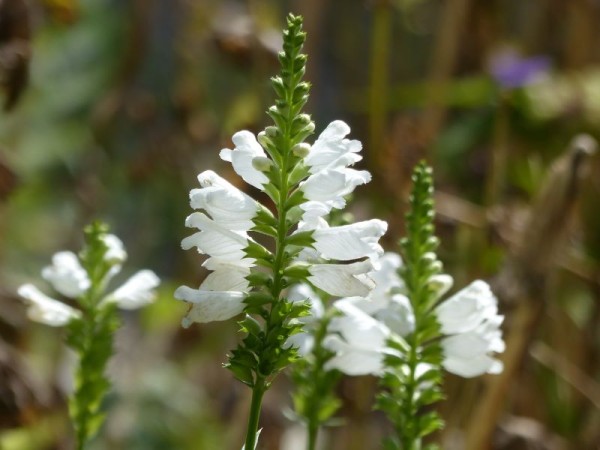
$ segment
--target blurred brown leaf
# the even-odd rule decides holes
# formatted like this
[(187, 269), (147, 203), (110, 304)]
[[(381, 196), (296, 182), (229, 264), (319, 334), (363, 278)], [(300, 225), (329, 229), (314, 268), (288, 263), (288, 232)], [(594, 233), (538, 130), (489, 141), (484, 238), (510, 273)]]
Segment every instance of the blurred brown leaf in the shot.
[(28, 78), (30, 54), (30, 12), (25, 0), (0, 0), (0, 87), (5, 93), (4, 109), (8, 111), (15, 106), (28, 83)]

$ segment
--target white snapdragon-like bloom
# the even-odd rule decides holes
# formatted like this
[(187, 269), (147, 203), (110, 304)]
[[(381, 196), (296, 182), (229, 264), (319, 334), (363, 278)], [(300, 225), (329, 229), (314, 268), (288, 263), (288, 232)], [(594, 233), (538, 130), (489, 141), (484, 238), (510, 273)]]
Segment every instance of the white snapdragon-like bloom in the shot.
[(370, 182), (371, 176), (369, 172), (364, 170), (360, 171), (354, 169), (344, 168), (335, 168), (333, 169), (325, 169), (309, 177), (306, 181), (302, 183), (301, 188), (306, 198), (313, 201), (319, 201), (331, 208), (341, 209), (345, 207), (346, 203), (344, 197), (352, 193), (357, 186)]
[(502, 363), (491, 356), (491, 353), (500, 353), (504, 351), (505, 347), (500, 328), (504, 317), (498, 314), (497, 301), (488, 284), (478, 279), (436, 307), (435, 311), (443, 333), (447, 335), (441, 342), (444, 353), (443, 367), (448, 371), (464, 377), (472, 377), (487, 373), (498, 373), (502, 371)]
[(253, 162), (254, 158), (265, 158), (266, 154), (264, 150), (258, 142), (254, 134), (248, 131), (244, 130), (238, 132), (233, 135), (232, 140), (235, 145), (234, 149), (222, 149), (219, 156), (225, 161), (231, 162), (234, 170), (240, 176), (249, 184), (261, 190), (263, 189), (263, 185), (268, 182), (268, 177), (261, 171), (255, 168)]
[[(91, 286), (89, 278), (75, 254), (70, 252), (58, 252), (52, 258), (52, 265), (43, 269), (42, 275), (54, 287), (56, 291), (68, 298), (77, 299), (81, 298)], [(30, 319), (51, 326), (63, 326), (73, 319), (81, 316), (81, 312), (74, 308), (41, 292), (38, 288), (30, 284), (24, 284), (17, 290), (18, 294), (29, 306), (27, 313)], [(108, 303), (115, 303), (123, 309), (136, 309), (153, 301), (155, 296), (154, 290), (161, 280), (150, 270), (144, 270), (135, 274), (120, 287), (100, 301), (100, 305)], [(105, 261), (113, 266), (106, 275), (105, 282), (109, 281), (121, 268), (120, 264), (126, 259), (126, 253), (121, 241), (115, 235), (105, 235), (104, 240), (108, 247), (104, 257)]]
[(231, 230), (246, 231), (254, 226), (252, 219), (256, 216), (259, 206), (255, 200), (212, 171), (208, 170), (198, 175), (198, 180), (202, 188), (200, 189), (192, 189), (190, 192), (190, 204), (192, 208), (205, 210), (210, 216), (215, 221), (224, 227)]
[(103, 302), (112, 302), (117, 304), (120, 308), (128, 310), (137, 309), (153, 302), (155, 297), (154, 289), (160, 284), (160, 280), (155, 273), (150, 270), (141, 270), (135, 274), (122, 285), (104, 299)]
[(337, 120), (330, 123), (320, 135), (312, 146), (308, 155), (305, 159), (305, 164), (310, 167), (310, 173), (314, 174), (326, 168), (345, 167), (359, 161), (363, 158), (359, 153), (362, 148), (362, 144), (357, 140), (350, 140), (345, 138), (350, 132), (350, 128), (344, 121)]
[(394, 333), (400, 336), (405, 336), (414, 330), (415, 321), (409, 299), (400, 292), (404, 290), (404, 282), (397, 273), (402, 263), (400, 256), (392, 252), (386, 252), (378, 261), (377, 267), (368, 273), (368, 277), (375, 283), (375, 287), (366, 297), (356, 297), (349, 300), (354, 305), (384, 324)]
[(248, 237), (244, 231), (233, 231), (227, 228), (217, 221), (212, 219), (200, 212), (195, 212), (186, 218), (186, 226), (192, 228), (198, 228), (200, 231), (184, 239), (181, 244), (183, 249), (189, 249), (195, 246), (199, 253), (206, 254), (212, 257), (224, 260), (235, 261), (242, 260), (245, 256), (244, 248), (248, 246)]
[(107, 234), (103, 236), (104, 242), (108, 248), (104, 256), (105, 260), (116, 266), (119, 266), (125, 262), (127, 258), (127, 254), (122, 241), (118, 237), (113, 234)]
[(357, 296), (366, 296), (375, 285), (367, 275), (372, 267), (372, 263), (368, 260), (350, 264), (312, 264), (309, 270), (310, 274), (308, 279), (314, 286), (325, 291), (331, 295), (340, 297)]
[(379, 240), (387, 230), (387, 223), (377, 219), (370, 220), (346, 225), (315, 229), (312, 236), (315, 241), (313, 245), (322, 258), (346, 261), (368, 257), (373, 260), (377, 260), (383, 253), (383, 249), (379, 243)]
[(347, 124), (339, 120), (331, 123), (321, 134), (314, 144), (305, 160), (311, 174), (307, 179), (300, 184), (300, 188), (308, 200), (321, 202), (329, 210), (333, 208), (340, 209), (345, 206), (345, 196), (353, 192), (357, 186), (368, 183), (372, 176), (366, 171), (359, 171), (347, 167), (362, 159), (359, 153), (362, 147), (360, 141), (344, 139), (351, 130)]
[(78, 258), (73, 252), (67, 251), (55, 253), (52, 258), (52, 265), (44, 268), (42, 271), (42, 277), (48, 281), (59, 293), (67, 297), (78, 297), (90, 287), (90, 281), (86, 272), (81, 265)]
[(49, 297), (40, 291), (38, 288), (31, 284), (25, 284), (18, 288), (18, 294), (29, 306), (27, 312), (28, 317), (34, 321), (57, 327), (66, 325), (71, 320), (81, 316), (81, 313), (75, 309), (59, 301)]
[(251, 263), (247, 260), (242, 260), (238, 262), (220, 261), (210, 257), (202, 266), (212, 271), (204, 280), (198, 289), (193, 289), (186, 286), (179, 287), (174, 294), (175, 298), (190, 303), (190, 307), (181, 324), (187, 329), (193, 322), (204, 323), (215, 321), (227, 320), (241, 313), (245, 307), (243, 301), (249, 286), (246, 276), (250, 275), (250, 267)]
[(347, 300), (343, 299), (335, 302), (334, 307), (342, 314), (333, 318), (328, 329), (329, 333), (325, 339), (323, 345), (335, 354), (325, 365), (325, 370), (337, 369), (348, 375), (364, 375), (368, 374), (379, 375), (384, 370), (383, 361), (386, 350), (386, 342), (391, 332), (384, 324), (370, 316)]

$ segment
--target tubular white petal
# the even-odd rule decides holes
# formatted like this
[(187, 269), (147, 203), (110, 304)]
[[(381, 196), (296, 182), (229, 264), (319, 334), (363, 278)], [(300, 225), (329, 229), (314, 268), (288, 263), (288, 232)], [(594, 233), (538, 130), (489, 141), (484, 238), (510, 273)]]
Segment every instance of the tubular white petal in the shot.
[(375, 287), (369, 295), (369, 300), (373, 305), (373, 309), (369, 312), (373, 312), (386, 307), (389, 303), (392, 289), (400, 290), (404, 288), (404, 283), (397, 272), (402, 264), (400, 256), (392, 252), (385, 252), (377, 261), (377, 268), (369, 273), (369, 277), (375, 282)]
[(202, 290), (217, 291), (247, 291), (250, 283), (244, 278), (250, 274), (250, 268), (241, 266), (232, 263), (222, 262), (218, 265), (210, 270), (213, 270), (203, 281), (200, 287)]
[(436, 296), (436, 300), (440, 298), (450, 290), (453, 285), (454, 281), (450, 275), (446, 274), (440, 274), (429, 277), (428, 284), (433, 291), (434, 291)]
[(201, 231), (190, 236), (182, 240), (182, 248), (186, 250), (196, 246), (199, 252), (219, 259), (231, 261), (242, 260), (245, 256), (244, 248), (249, 244), (244, 232), (236, 232), (225, 228), (202, 213), (197, 212), (191, 214), (186, 220), (186, 226), (199, 228)]
[(367, 260), (351, 264), (315, 264), (311, 266), (309, 270), (312, 275), (307, 278), (313, 285), (334, 296), (342, 297), (353, 296), (367, 296), (374, 286), (373, 281), (366, 275), (372, 268), (371, 262)]
[(121, 240), (116, 236), (112, 234), (107, 234), (103, 236), (104, 243), (107, 245), (108, 249), (105, 254), (104, 259), (110, 263), (115, 265), (119, 265), (123, 263), (127, 258), (127, 254), (125, 250), (124, 246)]
[(221, 321), (229, 319), (241, 313), (244, 309), (245, 305), (243, 302), (245, 295), (243, 292), (231, 291), (209, 291), (193, 289), (186, 286), (181, 286), (174, 293), (175, 298), (192, 304), (186, 315), (182, 321), (182, 325), (186, 328), (190, 326), (192, 322), (205, 323), (215, 321)]
[(29, 318), (34, 321), (42, 323), (47, 325), (56, 327), (65, 325), (73, 319), (81, 316), (81, 313), (75, 309), (61, 302), (47, 296), (31, 284), (24, 284), (18, 290), (18, 295), (23, 298), (29, 306), (27, 312)]
[(396, 294), (391, 297), (388, 305), (384, 308), (378, 310), (374, 315), (374, 317), (380, 320), (393, 332), (403, 337), (414, 331), (415, 323), (415, 319), (409, 299), (405, 296), (400, 294)]
[(370, 173), (366, 171), (358, 171), (353, 169), (343, 168), (338, 168), (334, 169), (326, 169), (310, 176), (306, 180), (299, 185), (307, 200), (321, 201), (334, 208), (340, 209), (345, 206), (345, 202), (344, 197), (354, 191), (357, 186), (368, 183), (371, 179)]
[(377, 219), (372, 219), (367, 221), (359, 222), (353, 224), (315, 230), (313, 234), (313, 239), (315, 240), (314, 247), (325, 259), (350, 260), (363, 258), (367, 256), (374, 259), (383, 254), (383, 249), (378, 243), (379, 238), (384, 234), (387, 229), (387, 223)]
[(257, 202), (249, 196), (238, 189), (213, 171), (207, 170), (198, 175), (198, 179), (202, 188), (200, 189), (194, 189), (190, 191), (190, 204), (193, 209), (203, 209), (217, 222), (229, 229), (246, 231), (254, 226), (252, 219), (256, 215), (258, 208)]
[(502, 363), (496, 359), (484, 354), (468, 359), (452, 357), (445, 358), (442, 364), (447, 371), (466, 378), (470, 378), (488, 373), (496, 374), (501, 372), (503, 368)]
[(322, 202), (316, 201), (308, 201), (300, 205), (300, 208), (304, 211), (301, 222), (299, 223), (298, 228), (301, 231), (308, 230), (312, 230), (320, 228), (326, 228), (329, 226), (323, 217), (331, 212), (331, 207)]
[(120, 308), (128, 310), (136, 309), (146, 305), (154, 301), (156, 294), (154, 290), (160, 283), (160, 280), (152, 270), (141, 270), (135, 274), (111, 294), (107, 295), (103, 302), (115, 302)]
[(358, 348), (382, 351), (385, 347), (386, 340), (390, 333), (389, 329), (382, 323), (365, 313), (350, 302), (343, 299), (335, 302), (334, 307), (340, 311), (343, 315), (332, 318), (330, 325), (329, 330), (340, 334), (345, 341), (352, 346)]
[(357, 376), (370, 374), (377, 375), (383, 371), (383, 349), (378, 349), (358, 348), (350, 344), (339, 337), (334, 335), (328, 335), (323, 342), (323, 346), (329, 350), (335, 353), (335, 356), (328, 360), (324, 365), (325, 370), (329, 370), (336, 369), (348, 375)]
[(435, 309), (436, 314), (441, 327), (441, 331), (446, 334), (452, 334), (465, 332), (473, 329), (480, 325), (483, 321), (496, 315), (497, 311), (497, 300), (491, 291), (488, 284), (480, 280), (477, 280), (440, 304)]
[(52, 284), (55, 290), (67, 297), (76, 298), (82, 295), (90, 286), (90, 281), (86, 272), (81, 265), (76, 255), (69, 251), (55, 253), (52, 258), (52, 265), (44, 268), (42, 271), (42, 277)]
[(361, 151), (362, 145), (359, 141), (344, 139), (346, 135), (350, 132), (349, 126), (344, 121), (336, 120), (328, 125), (328, 126), (320, 135), (316, 141), (312, 146), (310, 152), (304, 161), (306, 165), (310, 167), (310, 172), (314, 174), (328, 167), (330, 168), (343, 167), (356, 162), (363, 158), (357, 153)]
[(264, 184), (268, 182), (268, 177), (263, 173), (253, 167), (252, 161), (256, 156), (266, 157), (266, 154), (252, 133), (248, 131), (244, 130), (234, 134), (232, 140), (235, 145), (234, 150), (226, 149), (221, 150), (220, 155), (221, 159), (231, 162), (235, 172), (239, 175), (249, 184), (257, 188), (262, 190)]

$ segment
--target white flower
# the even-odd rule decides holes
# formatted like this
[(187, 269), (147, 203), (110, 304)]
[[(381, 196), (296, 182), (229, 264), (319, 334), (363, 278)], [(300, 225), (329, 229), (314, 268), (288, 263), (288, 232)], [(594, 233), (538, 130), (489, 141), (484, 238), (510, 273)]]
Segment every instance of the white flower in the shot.
[(233, 231), (226, 228), (219, 223), (210, 219), (204, 213), (195, 212), (186, 218), (186, 226), (198, 228), (200, 232), (194, 234), (182, 240), (182, 248), (186, 250), (196, 246), (199, 252), (220, 259), (234, 261), (244, 259), (246, 254), (243, 250), (248, 244), (248, 239), (245, 233)]
[(264, 184), (268, 182), (268, 178), (265, 174), (254, 167), (252, 162), (255, 157), (266, 157), (266, 154), (254, 135), (248, 131), (244, 130), (238, 132), (233, 135), (232, 140), (235, 145), (234, 150), (226, 149), (221, 150), (220, 155), (221, 159), (232, 163), (234, 171), (239, 175), (249, 184), (257, 188), (262, 190)]
[(446, 370), (460, 376), (468, 378), (477, 376), (485, 373), (496, 374), (502, 372), (503, 368), (502, 362), (489, 355), (494, 352), (501, 353), (505, 350), (505, 344), (502, 338), (500, 328), (503, 318), (502, 316), (496, 316), (488, 321), (483, 323), (473, 330), (444, 338), (441, 343), (444, 353), (443, 365)]
[[(92, 285), (89, 278), (75, 254), (71, 252), (59, 252), (52, 257), (52, 265), (42, 269), (42, 276), (51, 283), (55, 290), (66, 297), (78, 300), (85, 295)], [(47, 296), (31, 284), (25, 284), (18, 289), (18, 293), (29, 306), (28, 313), (30, 319), (52, 326), (60, 326), (65, 325), (71, 320), (81, 316), (81, 312), (59, 301)], [(143, 270), (134, 275), (119, 288), (99, 301), (99, 307), (110, 302), (116, 303), (120, 307), (126, 309), (135, 309), (150, 303), (154, 298), (153, 289), (157, 287), (160, 281), (156, 275), (150, 270)], [(107, 235), (103, 238), (108, 247), (103, 259), (114, 264), (103, 280), (102, 285), (108, 283), (112, 276), (120, 270), (119, 263), (124, 261), (126, 254), (121, 241), (113, 235)]]
[(198, 175), (198, 180), (202, 188), (190, 190), (190, 204), (193, 209), (204, 209), (212, 218), (212, 219), (228, 229), (246, 231), (254, 226), (252, 219), (255, 217), (259, 206), (257, 202), (249, 196), (238, 189), (213, 171), (207, 170)]
[(300, 208), (304, 211), (301, 222), (298, 225), (298, 231), (314, 230), (316, 229), (326, 228), (330, 227), (323, 217), (330, 213), (330, 208), (322, 202), (314, 201), (308, 201), (300, 205)]
[(250, 264), (246, 258), (238, 263), (210, 258), (204, 262), (203, 266), (212, 271), (204, 280), (198, 289), (193, 289), (186, 286), (179, 287), (174, 294), (175, 298), (190, 303), (190, 308), (182, 321), (182, 325), (186, 328), (194, 322), (204, 323), (229, 319), (241, 313), (245, 306), (243, 302), (249, 284), (245, 277), (250, 274)]
[(155, 297), (154, 289), (159, 285), (160, 281), (155, 273), (149, 270), (142, 270), (135, 274), (111, 294), (109, 294), (102, 302), (114, 302), (120, 307), (127, 310), (136, 309), (151, 303)]
[(246, 294), (238, 291), (212, 291), (200, 289), (192, 289), (186, 286), (181, 286), (174, 293), (175, 298), (192, 304), (186, 315), (182, 320), (182, 325), (186, 328), (190, 326), (192, 322), (204, 323), (214, 321), (220, 321), (229, 319), (239, 314), (243, 311), (245, 306), (243, 301)]
[(331, 123), (321, 134), (310, 150), (304, 162), (309, 168), (310, 176), (299, 185), (307, 200), (322, 202), (328, 209), (335, 208), (340, 209), (345, 206), (344, 196), (348, 195), (359, 185), (368, 183), (372, 178), (368, 171), (359, 171), (347, 168), (363, 158), (358, 154), (362, 148), (360, 141), (344, 139), (350, 130), (347, 124), (339, 120)]
[(472, 330), (486, 320), (497, 314), (497, 300), (493, 294), (488, 284), (480, 280), (476, 280), (466, 287), (437, 306), (435, 310), (438, 320), (441, 326), (441, 331), (445, 334), (454, 334), (466, 332)]
[(325, 370), (337, 369), (349, 375), (380, 374), (383, 370), (383, 357), (386, 350), (386, 341), (390, 334), (389, 329), (379, 321), (373, 318), (346, 300), (339, 300), (334, 303), (334, 307), (343, 314), (333, 318), (330, 324), (329, 330), (330, 334), (324, 339), (324, 346), (336, 354), (325, 365)]
[(313, 285), (334, 296), (342, 297), (353, 296), (366, 296), (375, 285), (367, 274), (373, 267), (371, 261), (368, 260), (350, 264), (312, 264), (309, 269), (311, 275), (307, 278)]
[(344, 208), (346, 203), (344, 197), (353, 192), (357, 186), (368, 183), (371, 179), (371, 174), (367, 171), (362, 171), (346, 168), (329, 168), (320, 171), (310, 176), (300, 184), (300, 188), (303, 192), (306, 199), (314, 201), (319, 201), (331, 208), (341, 209)]
[(108, 262), (115, 265), (121, 265), (127, 258), (127, 254), (125, 250), (124, 246), (121, 240), (116, 236), (112, 234), (103, 235), (103, 239), (108, 248), (103, 258)]
[(415, 325), (415, 319), (409, 299), (405, 296), (401, 294), (396, 294), (390, 297), (388, 305), (384, 308), (380, 309), (373, 314), (375, 318), (382, 321), (390, 330), (398, 335), (403, 337), (414, 331)]
[(372, 259), (376, 259), (383, 254), (383, 248), (378, 244), (379, 238), (387, 231), (387, 223), (377, 219), (372, 219), (367, 221), (359, 222), (352, 224), (315, 230), (312, 236), (315, 241), (313, 245), (323, 258), (334, 259), (345, 261), (368, 257)]
[(388, 327), (390, 331), (400, 336), (405, 336), (414, 330), (415, 321), (409, 299), (398, 291), (404, 289), (404, 282), (397, 273), (402, 263), (399, 255), (392, 252), (386, 252), (377, 262), (377, 267), (366, 275), (375, 283), (375, 287), (365, 295), (344, 299), (367, 314), (380, 321)]
[(497, 300), (491, 291), (487, 283), (477, 280), (436, 307), (435, 311), (443, 333), (448, 334), (441, 342), (444, 353), (443, 365), (446, 370), (464, 377), (472, 377), (486, 373), (498, 373), (502, 371), (502, 363), (489, 354), (503, 352), (505, 347), (500, 328), (504, 316), (498, 315)]
[(42, 271), (42, 277), (48, 281), (54, 288), (57, 291), (64, 296), (74, 298), (79, 296), (85, 292), (90, 286), (90, 281), (86, 272), (81, 265), (78, 258), (74, 253), (68, 251), (64, 251), (53, 254), (52, 261), (52, 265), (44, 268)]
[(358, 153), (362, 148), (362, 144), (357, 140), (349, 140), (344, 137), (350, 133), (350, 128), (344, 121), (337, 120), (330, 123), (312, 146), (308, 155), (304, 161), (306, 165), (310, 167), (310, 173), (314, 174), (326, 168), (330, 168), (345, 167), (363, 159)]
[(34, 286), (30, 284), (25, 284), (18, 289), (18, 293), (29, 305), (27, 312), (28, 316), (31, 320), (51, 326), (64, 326), (71, 320), (75, 318), (80, 317), (81, 313), (73, 308), (57, 300), (50, 298), (40, 291)]

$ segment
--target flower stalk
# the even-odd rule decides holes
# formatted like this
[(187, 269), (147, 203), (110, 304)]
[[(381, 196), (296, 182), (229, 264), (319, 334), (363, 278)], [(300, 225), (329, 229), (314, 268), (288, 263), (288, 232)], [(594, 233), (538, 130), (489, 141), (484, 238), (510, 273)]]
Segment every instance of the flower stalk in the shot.
[(127, 256), (121, 242), (116, 236), (109, 234), (106, 226), (97, 222), (85, 228), (85, 246), (79, 257), (71, 252), (65, 251), (54, 254), (51, 265), (43, 269), (42, 276), (62, 295), (76, 300), (77, 309), (47, 296), (30, 283), (19, 287), (18, 293), (29, 306), (28, 314), (31, 319), (51, 326), (65, 326), (67, 331), (66, 342), (79, 355), (79, 363), (75, 375), (75, 389), (69, 400), (69, 411), (75, 431), (76, 450), (84, 450), (95, 435), (104, 421), (102, 402), (110, 387), (110, 382), (104, 374), (107, 363), (113, 352), (113, 336), (120, 323), (116, 308), (135, 309), (150, 303), (154, 298), (153, 290), (159, 283), (158, 277), (149, 270), (141, 270), (113, 292), (106, 294), (106, 288), (112, 277), (118, 273)]

